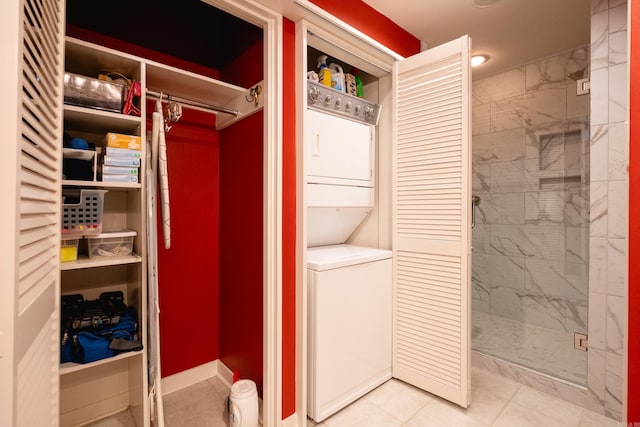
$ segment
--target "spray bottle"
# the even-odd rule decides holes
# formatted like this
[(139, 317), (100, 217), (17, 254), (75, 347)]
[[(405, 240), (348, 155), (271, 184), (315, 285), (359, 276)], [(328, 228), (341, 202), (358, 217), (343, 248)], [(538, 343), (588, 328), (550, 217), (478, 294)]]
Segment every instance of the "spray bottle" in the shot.
[(361, 79), (359, 76), (359, 70), (355, 68), (352, 69), (352, 74), (354, 75), (356, 84), (356, 96), (362, 98), (363, 96), (363, 84)]
[(318, 64), (319, 72), (318, 74), (320, 83), (330, 87), (332, 86), (331, 72), (327, 66), (326, 62), (327, 58), (327, 55), (322, 55), (318, 57)]

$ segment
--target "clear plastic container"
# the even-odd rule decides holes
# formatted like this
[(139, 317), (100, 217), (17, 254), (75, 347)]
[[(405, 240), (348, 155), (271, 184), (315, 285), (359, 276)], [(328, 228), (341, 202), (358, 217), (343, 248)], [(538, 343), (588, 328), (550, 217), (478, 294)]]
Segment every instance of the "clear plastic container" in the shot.
[(107, 257), (111, 258), (116, 257), (123, 257), (133, 255), (133, 246), (134, 238), (137, 234), (135, 231), (124, 230), (120, 231), (107, 232), (88, 238), (88, 254), (91, 259)]
[(78, 249), (79, 239), (61, 239), (60, 256), (60, 262), (69, 262), (76, 261), (78, 256)]

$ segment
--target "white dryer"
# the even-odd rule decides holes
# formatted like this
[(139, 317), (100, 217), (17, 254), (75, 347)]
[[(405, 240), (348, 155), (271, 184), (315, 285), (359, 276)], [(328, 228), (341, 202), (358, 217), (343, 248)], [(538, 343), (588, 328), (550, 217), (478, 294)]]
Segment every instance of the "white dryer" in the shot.
[(375, 206), (375, 133), (376, 113), (380, 109), (359, 98), (349, 97), (330, 88), (309, 82), (309, 108), (306, 113), (305, 158), (307, 219), (308, 323), (308, 416), (319, 422), (391, 378), (392, 326), (392, 269), (391, 250), (363, 247), (344, 244), (353, 232)]
[(308, 415), (318, 423), (391, 378), (392, 354), (392, 322), (391, 303), (392, 297), (391, 280), (392, 268), (391, 251), (343, 244), (307, 248), (308, 286)]

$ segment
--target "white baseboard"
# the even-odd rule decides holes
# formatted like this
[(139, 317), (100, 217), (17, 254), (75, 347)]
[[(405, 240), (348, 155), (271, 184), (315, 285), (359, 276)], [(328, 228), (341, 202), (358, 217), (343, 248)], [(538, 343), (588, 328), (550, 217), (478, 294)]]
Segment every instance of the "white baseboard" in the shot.
[(222, 361), (218, 360), (217, 369), (217, 378), (225, 385), (228, 390), (232, 390), (231, 389), (233, 382), (233, 373), (230, 368), (227, 367)]
[[(281, 427), (298, 427), (298, 420), (297, 413), (295, 413), (284, 419), (281, 423)], [(299, 427), (307, 427), (303, 425)]]
[(216, 376), (220, 365), (223, 365), (217, 360), (212, 361), (185, 371), (180, 372), (170, 376), (162, 378), (161, 382), (162, 394), (164, 396), (190, 386), (199, 382)]

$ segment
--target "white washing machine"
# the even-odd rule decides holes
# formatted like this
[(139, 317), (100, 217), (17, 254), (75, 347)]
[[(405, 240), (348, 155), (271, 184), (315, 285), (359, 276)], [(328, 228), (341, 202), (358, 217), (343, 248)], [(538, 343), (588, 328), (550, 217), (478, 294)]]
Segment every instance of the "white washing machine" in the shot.
[(308, 415), (318, 423), (391, 378), (392, 353), (392, 312), (392, 263), (390, 250), (341, 244), (308, 248), (307, 253), (308, 281)]

